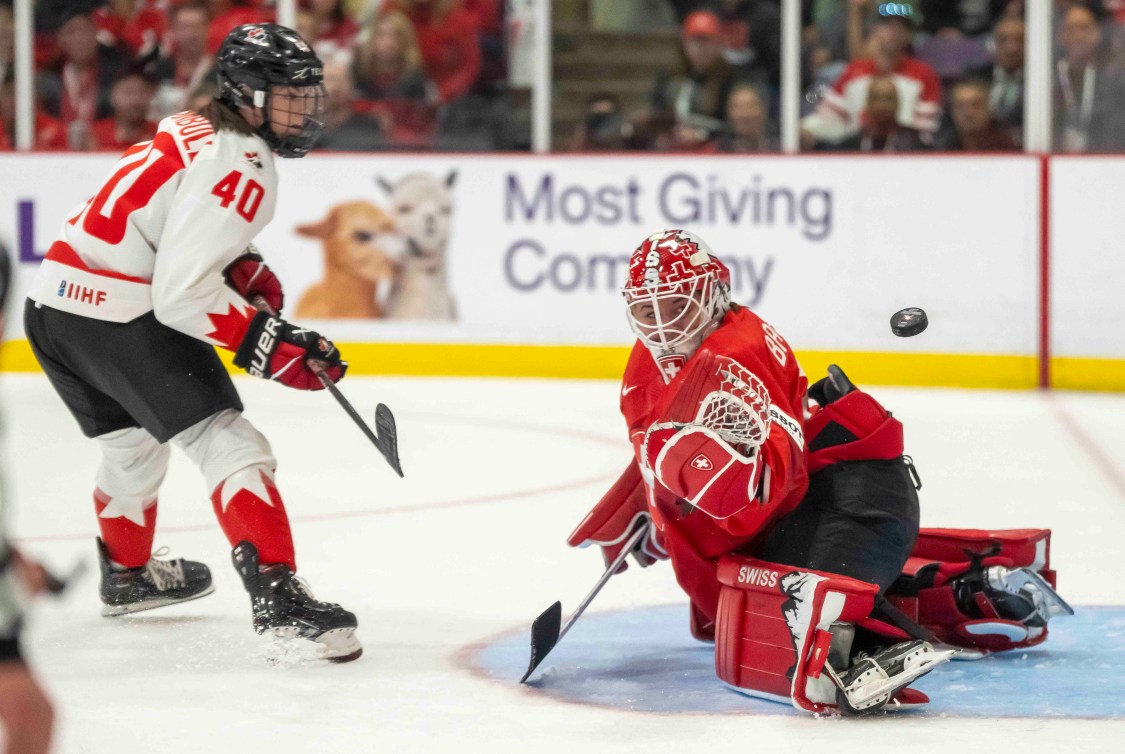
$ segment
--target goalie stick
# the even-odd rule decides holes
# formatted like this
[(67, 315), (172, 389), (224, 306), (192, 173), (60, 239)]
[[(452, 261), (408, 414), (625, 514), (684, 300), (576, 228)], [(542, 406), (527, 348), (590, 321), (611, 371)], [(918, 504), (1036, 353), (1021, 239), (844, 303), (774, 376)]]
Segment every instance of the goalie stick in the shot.
[(531, 629), (531, 655), (528, 669), (520, 679), (520, 683), (524, 683), (565, 635), (608, 581), (617, 571), (627, 557), (648, 533), (651, 523), (644, 521), (632, 534), (616, 557), (565, 623), (561, 625), (561, 602), (557, 601), (550, 606), (533, 621)]
[[(378, 434), (372, 431), (349, 401), (327, 375), (321, 362), (314, 359), (308, 359), (307, 364), (309, 368), (332, 395), (348, 415), (383, 456), (387, 462), (400, 478), (404, 477), (397, 449), (397, 429), (395, 419), (391, 411), (385, 404), (378, 403), (375, 413), (375, 423)], [(256, 308), (276, 317), (278, 313), (270, 307), (265, 298), (259, 295), (254, 297), (252, 303)]]

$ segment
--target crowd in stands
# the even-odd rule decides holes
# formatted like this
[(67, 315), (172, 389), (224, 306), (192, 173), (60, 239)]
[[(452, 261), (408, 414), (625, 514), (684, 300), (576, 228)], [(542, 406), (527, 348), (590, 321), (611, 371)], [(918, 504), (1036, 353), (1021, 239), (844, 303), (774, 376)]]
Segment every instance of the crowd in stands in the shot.
[[(801, 147), (806, 150), (883, 152), (1020, 150), (1023, 144), (1025, 32), (1025, 0), (921, 0), (887, 4), (876, 0), (803, 0)], [(610, 103), (606, 96), (591, 97), (587, 118), (570, 144), (575, 150), (648, 149), (694, 152), (754, 152), (778, 150), (780, 0), (668, 0), (679, 20), (679, 59), (654, 80), (648, 110), (633, 115), (614, 111), (612, 123), (603, 113)], [(1054, 0), (1054, 150), (1065, 152), (1125, 152), (1125, 0)], [(594, 135), (595, 122), (610, 130)]]
[[(322, 147), (336, 150), (527, 149), (529, 137), (513, 116), (504, 55), (504, 0), (298, 0), (296, 27), (324, 61), (329, 110)], [(214, 56), (228, 31), (239, 24), (276, 21), (275, 0), (35, 0), (35, 69), (34, 148), (42, 150), (119, 150), (152, 136), (160, 119), (186, 109), (198, 109), (215, 95)], [(14, 147), (13, 0), (0, 0), (0, 150)]]

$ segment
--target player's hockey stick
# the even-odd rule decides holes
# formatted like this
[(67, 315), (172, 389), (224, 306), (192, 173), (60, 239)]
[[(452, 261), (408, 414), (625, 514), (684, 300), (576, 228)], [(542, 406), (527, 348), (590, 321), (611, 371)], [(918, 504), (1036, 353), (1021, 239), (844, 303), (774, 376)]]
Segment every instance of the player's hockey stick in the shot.
[[(326, 373), (322, 363), (314, 359), (307, 359), (307, 365), (350, 417), (383, 456), (387, 462), (400, 478), (404, 476), (401, 466), (397, 446), (397, 431), (395, 419), (391, 411), (385, 404), (379, 403), (376, 408), (375, 422), (378, 433), (373, 432), (349, 401)], [(262, 296), (255, 296), (252, 303), (256, 308), (277, 317), (277, 314)]]
[(637, 546), (647, 534), (651, 523), (646, 521), (632, 534), (614, 560), (607, 568), (592, 589), (561, 627), (561, 602), (557, 601), (548, 608), (533, 621), (531, 632), (531, 655), (528, 669), (520, 679), (520, 683), (524, 683), (565, 635), (608, 581), (617, 571), (628, 556)]

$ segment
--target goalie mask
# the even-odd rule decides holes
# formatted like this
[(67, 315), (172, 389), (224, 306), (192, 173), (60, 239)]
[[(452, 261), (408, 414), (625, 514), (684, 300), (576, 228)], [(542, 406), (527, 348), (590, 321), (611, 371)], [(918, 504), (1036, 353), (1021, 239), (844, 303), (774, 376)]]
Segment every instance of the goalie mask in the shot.
[(216, 58), (220, 100), (236, 112), (245, 107), (260, 111), (263, 121), (254, 131), (281, 157), (302, 157), (312, 148), (323, 130), (326, 100), (323, 78), (323, 64), (307, 43), (294, 30), (275, 24), (263, 23), (239, 26), (232, 30), (223, 41)]
[(655, 233), (643, 241), (630, 258), (628, 282), (623, 290), (629, 323), (636, 336), (648, 347), (667, 381), (671, 380), (708, 335), (716, 329), (729, 309), (730, 297), (730, 274), (726, 266), (716, 258), (703, 240), (689, 231), (674, 229)]

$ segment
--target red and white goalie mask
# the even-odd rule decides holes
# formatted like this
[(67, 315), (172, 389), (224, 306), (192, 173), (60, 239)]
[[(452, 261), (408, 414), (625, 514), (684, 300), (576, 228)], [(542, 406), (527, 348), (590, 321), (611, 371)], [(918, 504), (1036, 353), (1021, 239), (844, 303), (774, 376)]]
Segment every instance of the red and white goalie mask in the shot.
[(704, 340), (721, 322), (730, 306), (730, 276), (728, 268), (713, 255), (709, 247), (701, 238), (686, 230), (674, 229), (657, 232), (643, 241), (630, 257), (629, 278), (623, 290), (630, 326), (636, 335), (651, 351), (667, 382), (673, 377)]

